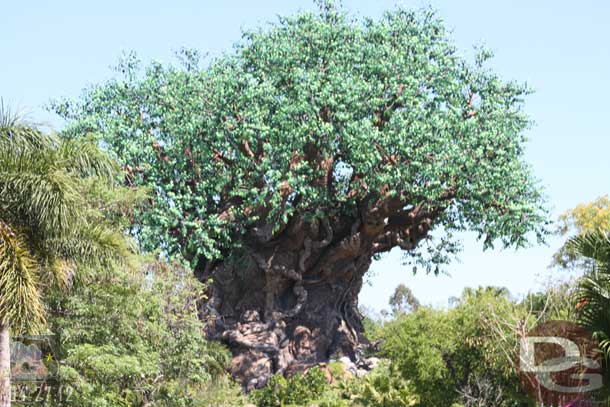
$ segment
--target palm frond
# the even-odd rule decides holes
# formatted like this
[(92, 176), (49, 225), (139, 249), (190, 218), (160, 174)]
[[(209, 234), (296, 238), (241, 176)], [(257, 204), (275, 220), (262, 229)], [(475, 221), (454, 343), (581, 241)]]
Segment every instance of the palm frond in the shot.
[(600, 348), (606, 356), (610, 358), (610, 240), (606, 234), (601, 232), (589, 233), (571, 239), (568, 243), (572, 249), (581, 256), (593, 261), (593, 269), (580, 279), (576, 294), (579, 322), (592, 333), (593, 337), (598, 341)]
[(0, 97), (0, 128), (7, 128), (12, 127), (20, 123), (23, 123), (25, 118), (22, 112), (18, 110), (13, 108), (10, 104), (5, 103), (4, 99)]
[(610, 239), (607, 234), (602, 231), (598, 231), (598, 232), (583, 234), (572, 238), (567, 242), (566, 247), (568, 250), (573, 251), (583, 257), (595, 261), (598, 269), (601, 268), (606, 271), (610, 271), (607, 266), (610, 262)]
[(49, 252), (56, 253), (65, 258), (78, 259), (78, 263), (89, 265), (104, 265), (110, 262), (121, 262), (127, 258), (135, 251), (135, 247), (128, 242), (122, 234), (104, 225), (85, 225), (78, 232), (68, 236), (49, 239), (44, 242), (44, 250)]
[(5, 151), (9, 149), (37, 149), (57, 145), (57, 139), (38, 130), (37, 126), (27, 121), (24, 114), (12, 109), (0, 98), (0, 150)]
[(46, 173), (23, 171), (0, 172), (0, 200), (4, 209), (22, 222), (25, 221), (34, 234), (43, 235), (59, 235), (68, 233), (70, 229), (82, 219), (83, 200), (79, 194), (71, 175), (64, 170), (50, 168)]
[(55, 287), (65, 291), (71, 286), (71, 283), (75, 275), (77, 265), (73, 260), (64, 258), (56, 258), (47, 259), (45, 264), (40, 267), (40, 275), (41, 285), (49, 287)]
[(119, 231), (121, 227), (113, 227), (106, 214), (109, 196), (114, 196), (112, 190), (119, 170), (106, 153), (100, 150), (94, 140), (65, 141), (54, 135), (47, 135), (12, 111), (0, 99), (0, 323), (6, 323), (15, 331), (34, 331), (44, 323), (44, 314), (39, 295), (48, 286), (68, 287), (77, 267), (108, 265), (128, 260), (133, 249)]
[(15, 333), (27, 332), (36, 333), (44, 323), (44, 311), (41, 301), (39, 289), (36, 283), (37, 279), (37, 264), (21, 238), (3, 222), (0, 221), (0, 293), (0, 318), (3, 324), (9, 325)]
[(119, 172), (119, 167), (111, 160), (109, 156), (98, 148), (93, 141), (73, 140), (64, 140), (61, 144), (58, 150), (58, 155), (64, 168), (77, 173), (83, 177), (89, 177), (94, 176), (111, 183), (115, 180)]

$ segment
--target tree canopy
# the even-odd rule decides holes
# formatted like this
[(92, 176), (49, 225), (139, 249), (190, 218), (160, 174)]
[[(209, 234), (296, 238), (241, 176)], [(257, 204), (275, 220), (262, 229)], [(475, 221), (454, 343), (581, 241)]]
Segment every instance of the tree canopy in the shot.
[(481, 49), (473, 63), (461, 57), (438, 16), (430, 10), (416, 12), (400, 9), (388, 12), (379, 20), (355, 20), (330, 2), (320, 2), (319, 11), (284, 17), (264, 28), (246, 32), (233, 51), (202, 64), (197, 51), (182, 51), (180, 67), (152, 63), (143, 71), (134, 55), (129, 55), (118, 67), (122, 76), (86, 90), (80, 101), (57, 101), (53, 108), (70, 122), (64, 134), (67, 138), (95, 132), (128, 172), (127, 182), (148, 187), (152, 192), (151, 205), (135, 219), (135, 233), (146, 248), (161, 247), (173, 256), (179, 254), (195, 264), (201, 257), (220, 258), (252, 236), (268, 242), (280, 234), (295, 215), (306, 221), (343, 216), (361, 217), (369, 227), (379, 232), (373, 251), (377, 254), (398, 246), (415, 254), (418, 231), (442, 230), (445, 239), (432, 246), (440, 251), (432, 257), (433, 264), (445, 260), (443, 252), (456, 250), (451, 232), (469, 230), (476, 232), (487, 248), (497, 241), (507, 246), (523, 246), (531, 234), (542, 238), (546, 217), (540, 189), (524, 160), (525, 131), (531, 123), (523, 110), (524, 97), (531, 91), (525, 84), (504, 80), (484, 65), (491, 53)]
[(419, 301), (410, 288), (405, 285), (401, 283), (396, 287), (394, 292), (389, 300), (389, 304), (394, 315), (397, 316), (403, 313), (416, 311), (421, 305)]
[[(562, 236), (570, 235), (575, 236), (584, 236), (589, 235), (602, 234), (610, 232), (610, 196), (604, 195), (591, 202), (581, 203), (575, 207), (562, 213), (559, 218), (557, 233)], [(581, 255), (578, 250), (575, 250), (575, 246), (566, 242), (554, 255), (553, 264), (566, 268), (587, 268), (591, 266), (590, 263), (591, 259)]]

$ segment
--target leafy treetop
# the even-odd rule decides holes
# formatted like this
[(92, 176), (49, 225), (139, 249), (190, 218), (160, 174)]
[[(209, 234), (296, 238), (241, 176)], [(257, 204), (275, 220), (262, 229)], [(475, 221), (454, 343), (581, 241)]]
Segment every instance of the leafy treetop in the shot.
[[(610, 232), (610, 196), (604, 195), (591, 202), (578, 204), (577, 206), (561, 214), (559, 218), (557, 234), (564, 236), (568, 235), (577, 236), (584, 236), (589, 235), (602, 234)], [(586, 268), (591, 266), (591, 261), (585, 256), (581, 256), (576, 247), (567, 241), (554, 255), (553, 264), (565, 268), (575, 268), (582, 267)]]
[(129, 173), (128, 182), (149, 187), (154, 195), (151, 207), (139, 215), (137, 235), (146, 247), (163, 247), (169, 254), (180, 254), (195, 262), (201, 255), (211, 259), (242, 243), (247, 233), (277, 235), (295, 213), (305, 220), (382, 213), (379, 209), (392, 205), (406, 211), (423, 208), (435, 216), (434, 226), (447, 232), (475, 230), (488, 248), (498, 239), (506, 246), (525, 244), (529, 231), (541, 238), (546, 214), (541, 205), (541, 193), (523, 159), (524, 132), (531, 122), (521, 108), (529, 88), (516, 82), (505, 82), (483, 65), (491, 55), (483, 49), (472, 64), (459, 56), (440, 19), (431, 11), (416, 12), (399, 9), (386, 13), (380, 20), (355, 20), (329, 2), (321, 2), (319, 12), (308, 12), (282, 19), (266, 28), (247, 32), (231, 54), (222, 55), (201, 68), (198, 52), (182, 51), (182, 68), (154, 63), (141, 72), (136, 56), (130, 55), (118, 66), (123, 76), (86, 90), (81, 101), (58, 101), (53, 108), (70, 122), (65, 134), (66, 138), (92, 131), (102, 135), (104, 142)]

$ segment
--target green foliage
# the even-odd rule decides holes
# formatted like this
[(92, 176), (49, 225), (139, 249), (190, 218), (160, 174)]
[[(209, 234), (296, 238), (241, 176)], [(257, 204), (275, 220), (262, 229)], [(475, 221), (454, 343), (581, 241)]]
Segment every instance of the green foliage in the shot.
[(391, 308), (392, 312), (395, 316), (399, 315), (399, 314), (417, 310), (421, 305), (418, 300), (413, 293), (410, 288), (409, 288), (403, 284), (399, 284), (396, 288), (394, 294), (390, 297), (389, 304)]
[(217, 407), (239, 407), (244, 406), (248, 403), (246, 396), (242, 392), (241, 387), (234, 383), (227, 375), (211, 381), (197, 390), (192, 397), (193, 400), (192, 407), (208, 407), (212, 406)]
[[(587, 203), (582, 203), (571, 209), (561, 214), (559, 218), (557, 234), (564, 236), (568, 235), (577, 236), (583, 236), (589, 234), (602, 233), (606, 233), (610, 232), (610, 197), (606, 195)], [(553, 260), (553, 264), (566, 268), (584, 268), (591, 267), (590, 260), (586, 257), (580, 256), (575, 246), (568, 241), (554, 255)]]
[(328, 363), (328, 368), (331, 375), (334, 380), (338, 380), (341, 381), (347, 378), (350, 374), (343, 363), (339, 361), (332, 361)]
[[(598, 342), (600, 350), (604, 356), (603, 365), (604, 382), (607, 383), (610, 377), (610, 238), (606, 230), (598, 229), (598, 230), (585, 232), (570, 239), (566, 245), (567, 251), (574, 254), (579, 258), (584, 259), (587, 266), (585, 273), (579, 280), (575, 291), (576, 315), (578, 322), (590, 331), (594, 339)], [(606, 404), (610, 406), (610, 389), (606, 386), (600, 390), (599, 397), (606, 399)]]
[[(500, 349), (500, 344), (487, 319), (493, 311), (495, 317), (505, 320), (513, 318), (520, 319), (525, 311), (511, 301), (506, 290), (493, 287), (476, 289), (466, 289), (455, 308), (445, 311), (423, 307), (412, 313), (402, 315), (398, 318), (385, 324), (382, 331), (383, 343), (382, 354), (392, 360), (393, 368), (404, 378), (410, 380), (422, 406), (448, 407), (461, 401), (461, 394), (472, 391), (472, 384), (482, 378), (495, 388), (502, 392), (503, 396), (498, 406), (508, 406), (515, 402), (524, 400), (520, 390), (516, 371), (506, 357), (505, 349)], [(502, 333), (510, 338), (508, 342), (518, 343), (518, 337), (511, 331)]]
[[(377, 312), (373, 309), (365, 306), (360, 305), (359, 311), (363, 318), (362, 323), (364, 331), (364, 334), (369, 341), (374, 341), (379, 337), (379, 333), (382, 325), (382, 316)], [(387, 311), (383, 311), (384, 314)]]
[(342, 383), (341, 386), (344, 396), (350, 400), (350, 405), (366, 407), (408, 407), (417, 405), (419, 402), (419, 398), (412, 383), (404, 378), (392, 368), (385, 365), (377, 368), (362, 378), (355, 379)]
[(578, 316), (579, 321), (592, 332), (605, 356), (610, 359), (610, 239), (607, 233), (601, 232), (589, 233), (572, 238), (568, 243), (571, 249), (580, 256), (592, 261), (592, 267), (579, 282), (578, 289), (576, 293), (577, 300)]
[[(298, 375), (288, 381), (283, 376), (274, 376), (265, 388), (254, 392), (251, 396), (257, 407), (282, 406), (302, 406), (317, 405), (321, 407), (407, 407), (417, 405), (418, 398), (410, 381), (406, 380), (386, 364), (380, 366), (364, 377), (348, 377), (338, 363), (330, 370), (336, 373), (340, 371), (341, 375), (332, 375), (335, 381), (334, 385), (328, 385), (323, 372), (319, 369), (311, 369), (306, 375)], [(314, 375), (308, 377), (310, 371)]]
[(106, 193), (106, 198), (113, 194), (113, 186), (119, 174), (116, 164), (91, 141), (83, 138), (72, 141), (61, 141), (56, 135), (45, 134), (35, 126), (14, 115), (0, 103), (0, 323), (9, 326), (14, 333), (39, 331), (44, 323), (44, 312), (41, 297), (43, 289), (54, 286), (66, 286), (73, 275), (77, 265), (106, 264), (123, 260), (129, 253), (129, 246), (120, 232), (104, 216), (102, 208), (111, 201), (94, 194), (92, 188)]
[(320, 398), (328, 388), (327, 380), (323, 371), (319, 367), (314, 367), (303, 374), (299, 373), (288, 380), (279, 374), (272, 377), (264, 388), (253, 392), (250, 397), (258, 407), (281, 407), (291, 405), (302, 405)]
[[(272, 234), (282, 229), (292, 215), (298, 214), (305, 220), (336, 216), (358, 217), (358, 212), (392, 197), (403, 200), (405, 208), (424, 207), (440, 217), (432, 225), (446, 236), (438, 242), (429, 240), (430, 264), (444, 263), (458, 249), (452, 231), (474, 230), (489, 248), (496, 240), (507, 246), (523, 246), (532, 233), (540, 238), (545, 234), (540, 190), (523, 159), (524, 132), (531, 123), (523, 111), (523, 100), (530, 90), (523, 84), (504, 81), (483, 64), (491, 53), (482, 50), (473, 64), (460, 57), (440, 19), (431, 11), (414, 12), (398, 8), (377, 20), (355, 20), (329, 2), (322, 2), (319, 13), (308, 12), (283, 18), (264, 29), (246, 32), (233, 51), (202, 67), (196, 51), (181, 52), (182, 67), (153, 64), (142, 70), (136, 57), (130, 54), (118, 67), (121, 77), (86, 90), (81, 101), (57, 101), (52, 108), (69, 121), (64, 136), (73, 139), (94, 131), (128, 172), (128, 182), (147, 187), (152, 193), (152, 205), (136, 215), (137, 235), (147, 250), (162, 247), (170, 255), (181, 255), (195, 264), (201, 256), (216, 259), (242, 243), (247, 232), (257, 225), (273, 225)], [(411, 251), (415, 258), (424, 261), (421, 252)]]
[(58, 333), (61, 340), (61, 381), (64, 393), (71, 395), (63, 406), (193, 406), (206, 405), (203, 401), (224, 398), (226, 403), (240, 403), (241, 397), (223, 375), (230, 358), (229, 354), (221, 345), (204, 340), (203, 325), (197, 315), (197, 304), (203, 297), (204, 286), (194, 279), (188, 269), (157, 262), (146, 262), (135, 272), (126, 272), (116, 269), (90, 275), (89, 279), (76, 284), (69, 296), (57, 291), (49, 300), (52, 330)]

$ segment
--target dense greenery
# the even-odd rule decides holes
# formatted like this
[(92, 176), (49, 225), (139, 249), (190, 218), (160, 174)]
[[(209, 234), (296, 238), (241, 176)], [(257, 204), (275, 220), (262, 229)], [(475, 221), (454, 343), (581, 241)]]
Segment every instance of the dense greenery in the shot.
[(568, 242), (569, 247), (580, 256), (592, 261), (592, 266), (579, 281), (577, 294), (578, 304), (578, 320), (592, 332), (595, 338), (600, 342), (600, 346), (606, 357), (610, 357), (610, 238), (607, 234), (599, 231), (575, 237)]
[(327, 379), (323, 371), (318, 368), (313, 368), (303, 374), (298, 374), (288, 380), (281, 376), (273, 376), (265, 388), (254, 392), (251, 397), (258, 407), (272, 407), (288, 405), (302, 405), (319, 399), (323, 394), (327, 386)]
[(203, 337), (203, 325), (197, 315), (197, 302), (202, 299), (203, 286), (195, 280), (190, 271), (177, 266), (157, 262), (144, 264), (134, 274), (121, 271), (99, 272), (82, 284), (78, 284), (69, 296), (58, 292), (50, 301), (52, 329), (61, 336), (61, 379), (66, 387), (62, 389), (64, 397), (69, 396), (64, 404), (72, 406), (102, 406), (145, 405), (190, 406), (203, 399), (211, 382), (221, 379), (229, 359), (228, 353), (218, 344), (205, 341)]
[[(506, 290), (488, 288), (475, 290), (466, 290), (455, 307), (447, 311), (423, 308), (408, 314), (403, 314), (383, 327), (381, 335), (384, 339), (382, 353), (392, 361), (399, 374), (413, 382), (416, 392), (420, 397), (422, 406), (450, 407), (455, 403), (460, 403), (474, 395), (488, 407), (515, 406), (527, 399), (520, 390), (516, 371), (506, 356), (494, 327), (502, 326), (502, 322), (525, 319), (526, 309), (511, 301)], [(504, 334), (518, 342), (518, 337), (505, 328)]]
[(54, 134), (45, 134), (35, 125), (14, 114), (0, 100), (0, 337), (0, 406), (10, 406), (11, 392), (10, 373), (11, 365), (10, 334), (41, 333), (45, 323), (45, 313), (42, 298), (44, 292), (53, 287), (68, 288), (76, 273), (83, 266), (103, 267), (115, 263), (121, 263), (129, 253), (129, 246), (117, 225), (105, 217), (102, 208), (112, 203), (110, 198), (118, 172), (117, 166), (94, 142), (82, 139), (70, 141), (62, 140)]

